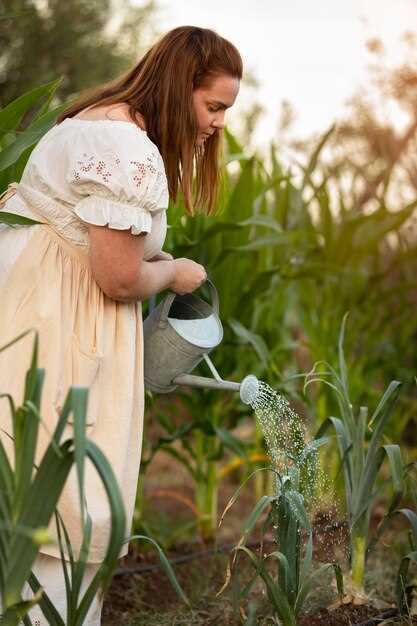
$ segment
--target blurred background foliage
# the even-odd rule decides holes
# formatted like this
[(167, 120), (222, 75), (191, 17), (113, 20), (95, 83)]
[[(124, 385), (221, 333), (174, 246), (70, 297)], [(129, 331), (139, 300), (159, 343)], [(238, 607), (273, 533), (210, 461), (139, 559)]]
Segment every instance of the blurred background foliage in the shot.
[[(271, 137), (269, 153), (261, 153), (252, 146), (251, 135), (262, 113), (262, 101), (244, 110), (237, 135), (226, 131), (222, 189), (217, 217), (186, 217), (181, 200), (169, 209), (169, 229), (165, 249), (177, 256), (189, 256), (205, 265), (219, 291), (225, 337), (212, 358), (222, 377), (238, 381), (251, 372), (289, 397), (312, 434), (337, 407), (333, 393), (324, 383), (303, 393), (303, 376), (321, 361), (336, 364), (338, 338), (344, 314), (349, 311), (345, 342), (352, 401), (356, 405), (374, 405), (389, 381), (395, 378), (404, 383), (395, 417), (385, 432), (385, 438), (405, 445), (409, 459), (415, 459), (416, 429), (415, 403), (417, 268), (416, 212), (417, 48), (414, 35), (407, 32), (408, 53), (401, 65), (385, 68), (383, 42), (374, 39), (366, 44), (375, 57), (366, 90), (353, 95), (345, 117), (336, 121), (323, 135), (295, 139), (290, 132), (296, 113), (289, 102), (282, 101), (276, 137)], [(1, 107), (30, 89), (62, 76), (59, 87), (49, 92), (52, 106), (58, 106), (83, 89), (110, 79), (132, 64), (156, 35), (158, 7), (153, 1), (136, 8), (126, 0), (59, 1), (0, 0), (0, 103)], [(222, 478), (232, 470), (239, 479), (266, 462), (262, 438), (248, 409), (234, 395), (215, 392), (179, 390), (168, 397), (147, 396), (148, 405), (142, 471), (146, 470), (158, 451), (166, 452), (186, 469), (195, 487), (194, 503), (189, 503), (204, 538), (213, 537), (217, 518), (217, 495)], [(21, 172), (31, 147), (19, 152), (19, 168), (0, 167), (2, 188)], [(1, 143), (4, 150), (25, 133), (25, 124), (4, 130)], [(146, 525), (146, 506), (140, 486), (136, 526)], [(390, 113), (394, 108), (403, 112), (401, 128), (393, 124)], [(335, 448), (328, 459), (330, 471), (337, 472)], [(256, 92), (256, 76), (252, 73), (244, 78)], [(266, 488), (258, 479), (256, 497)], [(209, 375), (202, 364), (199, 374)]]
[(0, 107), (34, 87), (62, 76), (62, 80), (58, 95), (59, 99), (64, 100), (85, 89), (110, 80), (130, 67), (156, 36), (157, 8), (154, 0), (150, 0), (140, 6), (136, 6), (128, 0), (70, 0), (63, 2), (56, 0), (0, 0)]

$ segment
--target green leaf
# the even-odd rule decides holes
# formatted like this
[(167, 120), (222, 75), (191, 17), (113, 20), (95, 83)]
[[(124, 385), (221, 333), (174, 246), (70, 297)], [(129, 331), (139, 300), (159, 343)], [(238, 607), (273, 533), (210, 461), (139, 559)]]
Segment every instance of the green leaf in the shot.
[(257, 474), (260, 472), (272, 472), (279, 480), (279, 475), (276, 470), (270, 467), (264, 468), (259, 468), (253, 472), (246, 478), (233, 495), (229, 500), (226, 505), (220, 519), (219, 528), (226, 514), (234, 504), (237, 500), (240, 494), (240, 493), (248, 482), (250, 480)]
[(297, 519), (298, 523), (305, 529), (310, 530), (310, 522), (305, 508), (304, 499), (302, 495), (298, 491), (290, 489), (285, 492), (285, 497), (288, 501), (290, 506), (291, 511)]
[(351, 464), (350, 455), (352, 449), (352, 445), (350, 441), (346, 426), (341, 419), (332, 416), (324, 421), (317, 432), (315, 436), (316, 439), (321, 438), (322, 434), (326, 431), (329, 426), (333, 426), (337, 435), (337, 441), (341, 460), (344, 474), (344, 486), (347, 508), (350, 515), (352, 514), (353, 500), (352, 489), (357, 487), (353, 483), (353, 469)]
[(296, 626), (295, 614), (285, 594), (279, 584), (276, 584), (268, 573), (261, 560), (256, 557), (252, 551), (245, 546), (237, 546), (235, 550), (244, 552), (249, 558), (252, 565), (262, 578), (266, 586), (268, 596), (274, 609), (282, 621), (284, 626)]
[(54, 94), (62, 79), (58, 79), (44, 85), (35, 88), (19, 97), (0, 110), (0, 138), (8, 132), (16, 130), (24, 115), (28, 112), (45, 97), (49, 98)]
[(274, 551), (265, 557), (265, 561), (271, 558), (276, 559), (279, 563), (280, 568), (279, 569), (279, 584), (281, 588), (287, 595), (289, 598), (290, 593), (294, 591), (290, 589), (292, 577), (290, 573), (290, 568), (286, 555), (279, 551)]
[(15, 164), (24, 151), (31, 147), (36, 145), (43, 135), (54, 125), (59, 114), (66, 108), (67, 104), (63, 104), (48, 112), (34, 122), (20, 135), (16, 139), (13, 143), (0, 152), (0, 172)]
[(304, 179), (302, 185), (303, 189), (309, 181), (311, 183), (311, 175), (315, 170), (321, 153), (325, 145), (335, 130), (335, 124), (333, 124), (321, 137), (310, 158), (309, 162), (307, 166), (304, 170)]
[(343, 345), (344, 345), (345, 331), (348, 313), (344, 314), (341, 328), (339, 336), (338, 346), (339, 364), (340, 376), (342, 387), (347, 403), (350, 405), (349, 391), (348, 386), (348, 377), (346, 364)]
[(265, 509), (269, 505), (276, 500), (276, 496), (271, 496), (263, 495), (258, 501), (249, 516), (246, 520), (243, 526), (243, 532), (242, 539), (247, 537), (252, 530), (261, 515)]
[[(41, 462), (32, 484), (27, 492), (23, 510), (17, 522), (19, 526), (35, 528), (41, 526), (46, 528), (54, 511), (73, 462), (73, 456), (70, 450), (71, 442), (65, 442), (61, 448), (61, 456), (57, 455), (54, 447), (49, 446)], [(19, 592), (22, 588), (38, 552), (38, 546), (28, 537), (16, 535), (12, 538), (10, 548), (10, 560), (8, 568), (8, 588), (6, 596), (7, 605), (18, 600)]]
[(42, 224), (44, 223), (23, 216), (0, 210), (0, 223), (4, 223), (10, 225), (31, 225)]
[(243, 153), (244, 150), (243, 147), (229, 130), (226, 126), (224, 132), (224, 134), (226, 141), (229, 153), (233, 155), (234, 154), (238, 154)]
[(269, 360), (269, 351), (264, 340), (261, 336), (256, 334), (252, 332), (248, 329), (241, 323), (233, 318), (228, 320), (228, 324), (229, 324), (235, 334), (245, 343), (251, 344), (263, 364), (266, 368)]
[(156, 541), (149, 537), (142, 535), (134, 535), (129, 538), (129, 541), (138, 540), (142, 540), (151, 543), (157, 550), (158, 554), (161, 564), (177, 594), (182, 600), (186, 604), (190, 607), (190, 603), (186, 595), (179, 584), (171, 565), (169, 561), (160, 547)]
[(303, 606), (305, 601), (312, 590), (317, 588), (317, 584), (320, 580), (325, 572), (332, 568), (332, 564), (324, 564), (319, 567), (306, 578), (300, 586), (295, 605), (294, 609), (294, 613), (298, 616)]
[(397, 604), (400, 615), (408, 615), (408, 605), (406, 591), (407, 576), (410, 562), (417, 563), (417, 551), (413, 551), (403, 557), (401, 561), (397, 576), (396, 585), (396, 596)]
[(242, 458), (247, 458), (247, 454), (245, 446), (242, 443), (237, 437), (233, 436), (231, 432), (224, 428), (218, 427), (214, 427), (215, 431), (219, 438), (225, 446), (233, 451), (238, 456)]
[(279, 233), (282, 233), (282, 227), (272, 216), (259, 214), (251, 217), (238, 223), (241, 226), (261, 226), (269, 228)]
[(75, 460), (78, 479), (78, 484), (80, 503), (80, 507), (82, 524), (84, 524), (84, 508), (85, 504), (84, 487), (85, 461), (87, 445), (86, 434), (86, 421), (88, 393), (88, 388), (78, 387), (74, 386), (70, 388), (72, 412), (73, 416), (74, 443), (75, 449)]
[(376, 427), (371, 438), (366, 457), (366, 464), (372, 461), (380, 442), (384, 430), (398, 397), (401, 386), (400, 382), (395, 380), (390, 383), (371, 418), (369, 425), (370, 429), (376, 423)]

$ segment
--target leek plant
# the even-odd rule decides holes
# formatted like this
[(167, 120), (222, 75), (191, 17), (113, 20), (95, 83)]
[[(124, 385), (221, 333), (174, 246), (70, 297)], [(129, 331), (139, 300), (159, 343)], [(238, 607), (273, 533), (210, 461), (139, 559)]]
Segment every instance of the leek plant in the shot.
[(409, 569), (411, 563), (417, 563), (417, 515), (413, 510), (406, 508), (397, 510), (394, 514), (401, 514), (407, 519), (411, 527), (409, 535), (410, 543), (410, 551), (402, 557), (397, 573), (396, 588), (396, 602), (400, 615), (405, 615), (409, 614), (410, 605), (409, 600), (409, 595), (407, 585), (407, 577)]
[[(66, 626), (45, 594), (40, 594), (40, 583), (30, 571), (41, 545), (49, 540), (48, 527), (71, 467), (76, 465), (79, 488), (81, 519), (85, 520), (83, 544), (78, 562), (71, 556), (72, 579), (68, 591), (69, 608), (67, 626), (81, 626), (93, 598), (100, 586), (104, 589), (108, 586), (124, 539), (125, 515), (122, 498), (111, 467), (102, 453), (93, 442), (86, 439), (86, 414), (88, 389), (79, 387), (70, 388), (49, 445), (38, 465), (34, 463), (39, 427), (42, 420), (40, 409), (44, 370), (38, 368), (38, 336), (36, 331), (30, 368), (27, 373), (22, 406), (16, 406), (13, 397), (3, 392), (0, 397), (8, 401), (13, 429), (12, 462), (4, 444), (0, 440), (0, 509), (1, 517), (0, 540), (0, 589), (3, 614), (2, 619), (3, 626), (16, 626), (23, 617), (25, 625), (31, 622), (25, 615), (32, 605), (40, 601), (43, 612), (53, 626)], [(87, 457), (91, 460), (100, 476), (106, 491), (111, 511), (111, 528), (109, 545), (103, 563), (80, 602), (79, 593), (87, 555), (91, 526), (85, 506), (84, 495), (84, 465)], [(23, 587), (27, 579), (36, 593), (33, 600), (23, 601), (21, 596)], [(73, 438), (64, 438), (64, 430), (72, 414), (73, 425)], [(5, 350), (32, 331), (27, 331), (0, 349)]]
[[(303, 487), (302, 475), (308, 464), (312, 462), (317, 450), (326, 440), (322, 439), (310, 442), (290, 464), (286, 464), (282, 472), (272, 468), (265, 469), (275, 475), (275, 486), (273, 495), (265, 495), (259, 500), (245, 523), (242, 536), (233, 550), (234, 554), (229, 565), (225, 584), (219, 593), (223, 591), (229, 583), (234, 569), (238, 574), (238, 554), (248, 558), (255, 571), (253, 578), (239, 591), (242, 599), (247, 597), (257, 579), (261, 577), (274, 614), (283, 626), (295, 626), (308, 596), (318, 585), (326, 571), (334, 570), (339, 595), (343, 595), (343, 580), (340, 567), (336, 564), (323, 564), (313, 568), (313, 537)], [(245, 545), (251, 532), (265, 510), (268, 514), (262, 524), (262, 533), (269, 529), (274, 538), (277, 549), (268, 554), (264, 553), (265, 548), (261, 544), (259, 556)], [(222, 520), (228, 511), (234, 504), (247, 481), (245, 481), (229, 501), (222, 516)]]
[[(30, 368), (27, 373), (22, 406), (16, 406), (13, 398), (7, 393), (0, 394), (0, 398), (8, 400), (13, 431), (11, 453), (0, 439), (0, 602), (2, 609), (1, 626), (17, 626), (22, 618), (25, 626), (32, 626), (27, 613), (38, 602), (51, 626), (82, 626), (90, 606), (97, 592), (103, 593), (110, 584), (123, 542), (133, 540), (148, 541), (157, 549), (161, 563), (180, 598), (188, 605), (188, 600), (179, 585), (171, 566), (159, 546), (148, 536), (134, 536), (126, 539), (124, 535), (126, 523), (123, 500), (111, 466), (99, 448), (86, 437), (86, 417), (88, 389), (81, 387), (70, 388), (50, 442), (38, 465), (34, 463), (39, 429), (42, 419), (40, 412), (42, 389), (45, 372), (38, 367), (38, 335), (36, 330)], [(102, 481), (108, 500), (111, 516), (109, 541), (103, 562), (81, 598), (80, 592), (88, 558), (92, 527), (84, 496), (84, 465), (87, 458), (92, 462)], [(46, 593), (42, 592), (41, 583), (31, 571), (41, 545), (51, 540), (47, 527), (55, 513), (67, 598), (67, 618), (65, 623)], [(79, 555), (74, 554), (65, 526), (56, 508), (70, 470), (76, 464), (80, 498), (80, 509), (83, 526), (83, 540)], [(22, 590), (27, 580), (34, 594), (33, 600), (22, 600)], [(0, 349), (1, 353), (32, 331), (26, 331)], [(73, 437), (68, 438), (64, 430), (71, 416)]]
[[(398, 610), (401, 615), (409, 615), (412, 601), (412, 592), (415, 588), (415, 584), (407, 585), (407, 579), (410, 565), (417, 562), (417, 515), (415, 511), (409, 508), (401, 508), (399, 509), (393, 509), (382, 521), (379, 525), (371, 546), (375, 545), (394, 519), (400, 516), (404, 518), (410, 526), (408, 534), (409, 546), (408, 550), (401, 558), (396, 577), (395, 592), (395, 597)], [(408, 501), (410, 495), (415, 509), (417, 492), (416, 488), (415, 479), (409, 481), (411, 488), (411, 494), (406, 491), (405, 495)], [(416, 463), (413, 461), (405, 466), (404, 471), (406, 478), (410, 478), (411, 472), (416, 470)]]
[(376, 542), (370, 536), (370, 518), (373, 505), (381, 490), (381, 486), (377, 480), (385, 457), (389, 464), (393, 492), (385, 518), (389, 518), (402, 499), (404, 487), (404, 470), (400, 447), (395, 444), (383, 444), (386, 427), (392, 415), (401, 385), (398, 381), (392, 381), (384, 393), (371, 417), (368, 416), (368, 408), (363, 406), (356, 414), (350, 398), (347, 368), (344, 353), (344, 337), (347, 316), (345, 314), (340, 331), (338, 347), (338, 371), (329, 364), (324, 364), (327, 370), (316, 373), (315, 367), (306, 377), (305, 387), (314, 382), (321, 382), (329, 385), (336, 394), (339, 410), (339, 417), (329, 416), (318, 429), (317, 437), (321, 437), (328, 428), (335, 428), (344, 482), (345, 503), (350, 533), (350, 564), (352, 579), (359, 589), (363, 589), (367, 554)]

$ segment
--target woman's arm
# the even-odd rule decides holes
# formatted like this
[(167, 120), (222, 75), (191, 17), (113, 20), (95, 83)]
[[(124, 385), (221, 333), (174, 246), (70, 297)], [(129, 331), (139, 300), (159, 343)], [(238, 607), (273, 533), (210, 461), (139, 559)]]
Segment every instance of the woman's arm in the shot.
[(144, 251), (145, 235), (132, 235), (130, 230), (119, 230), (88, 224), (90, 244), (89, 254), (92, 273), (94, 278), (105, 294), (112, 299), (123, 302), (128, 302), (144, 300), (157, 293), (168, 288), (179, 294), (190, 293), (199, 287), (207, 278), (205, 268), (192, 260), (185, 258), (148, 261), (144, 261)]
[(171, 286), (175, 280), (175, 269), (173, 260), (165, 260), (145, 261), (143, 257), (144, 251), (145, 235), (132, 235), (130, 230), (119, 230), (88, 224), (90, 247), (89, 253), (91, 270), (94, 278), (106, 295), (112, 299), (124, 302), (143, 300)]

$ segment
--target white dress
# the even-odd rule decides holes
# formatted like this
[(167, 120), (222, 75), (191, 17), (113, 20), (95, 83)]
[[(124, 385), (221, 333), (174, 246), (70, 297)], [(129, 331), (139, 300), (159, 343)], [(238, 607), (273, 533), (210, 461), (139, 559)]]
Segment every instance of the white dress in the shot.
[[(162, 158), (157, 148), (144, 131), (132, 123), (112, 120), (85, 120), (70, 118), (55, 126), (43, 137), (32, 152), (16, 192), (0, 209), (27, 216), (45, 223), (41, 225), (12, 227), (0, 224), (0, 346), (28, 328), (37, 327), (40, 341), (39, 364), (46, 372), (41, 407), (41, 411), (47, 430), (52, 431), (69, 386), (74, 384), (89, 386), (87, 434), (108, 457), (121, 488), (127, 515), (126, 538), (130, 533), (139, 470), (144, 408), (142, 319), (141, 302), (121, 303), (108, 298), (93, 279), (88, 260), (88, 223), (119, 229), (130, 229), (134, 235), (145, 232), (145, 259), (149, 260), (161, 250), (166, 234), (167, 183)], [(89, 564), (99, 564), (105, 553), (109, 531), (110, 517), (104, 490), (92, 466), (87, 462), (85, 487), (88, 508), (93, 524)], [(33, 339), (31, 335), (0, 354), (0, 392), (12, 393), (18, 403), (22, 399), (25, 373), (29, 367)], [(82, 542), (75, 468), (71, 473), (58, 506), (76, 553)], [(6, 402), (0, 402), (0, 428), (11, 433), (11, 420)], [(36, 462), (40, 459), (49, 441), (49, 434), (41, 427)], [(58, 546), (50, 545), (41, 548), (42, 555), (59, 558)], [(11, 454), (10, 439), (1, 434), (5, 446)], [(119, 556), (127, 554), (126, 544)]]

